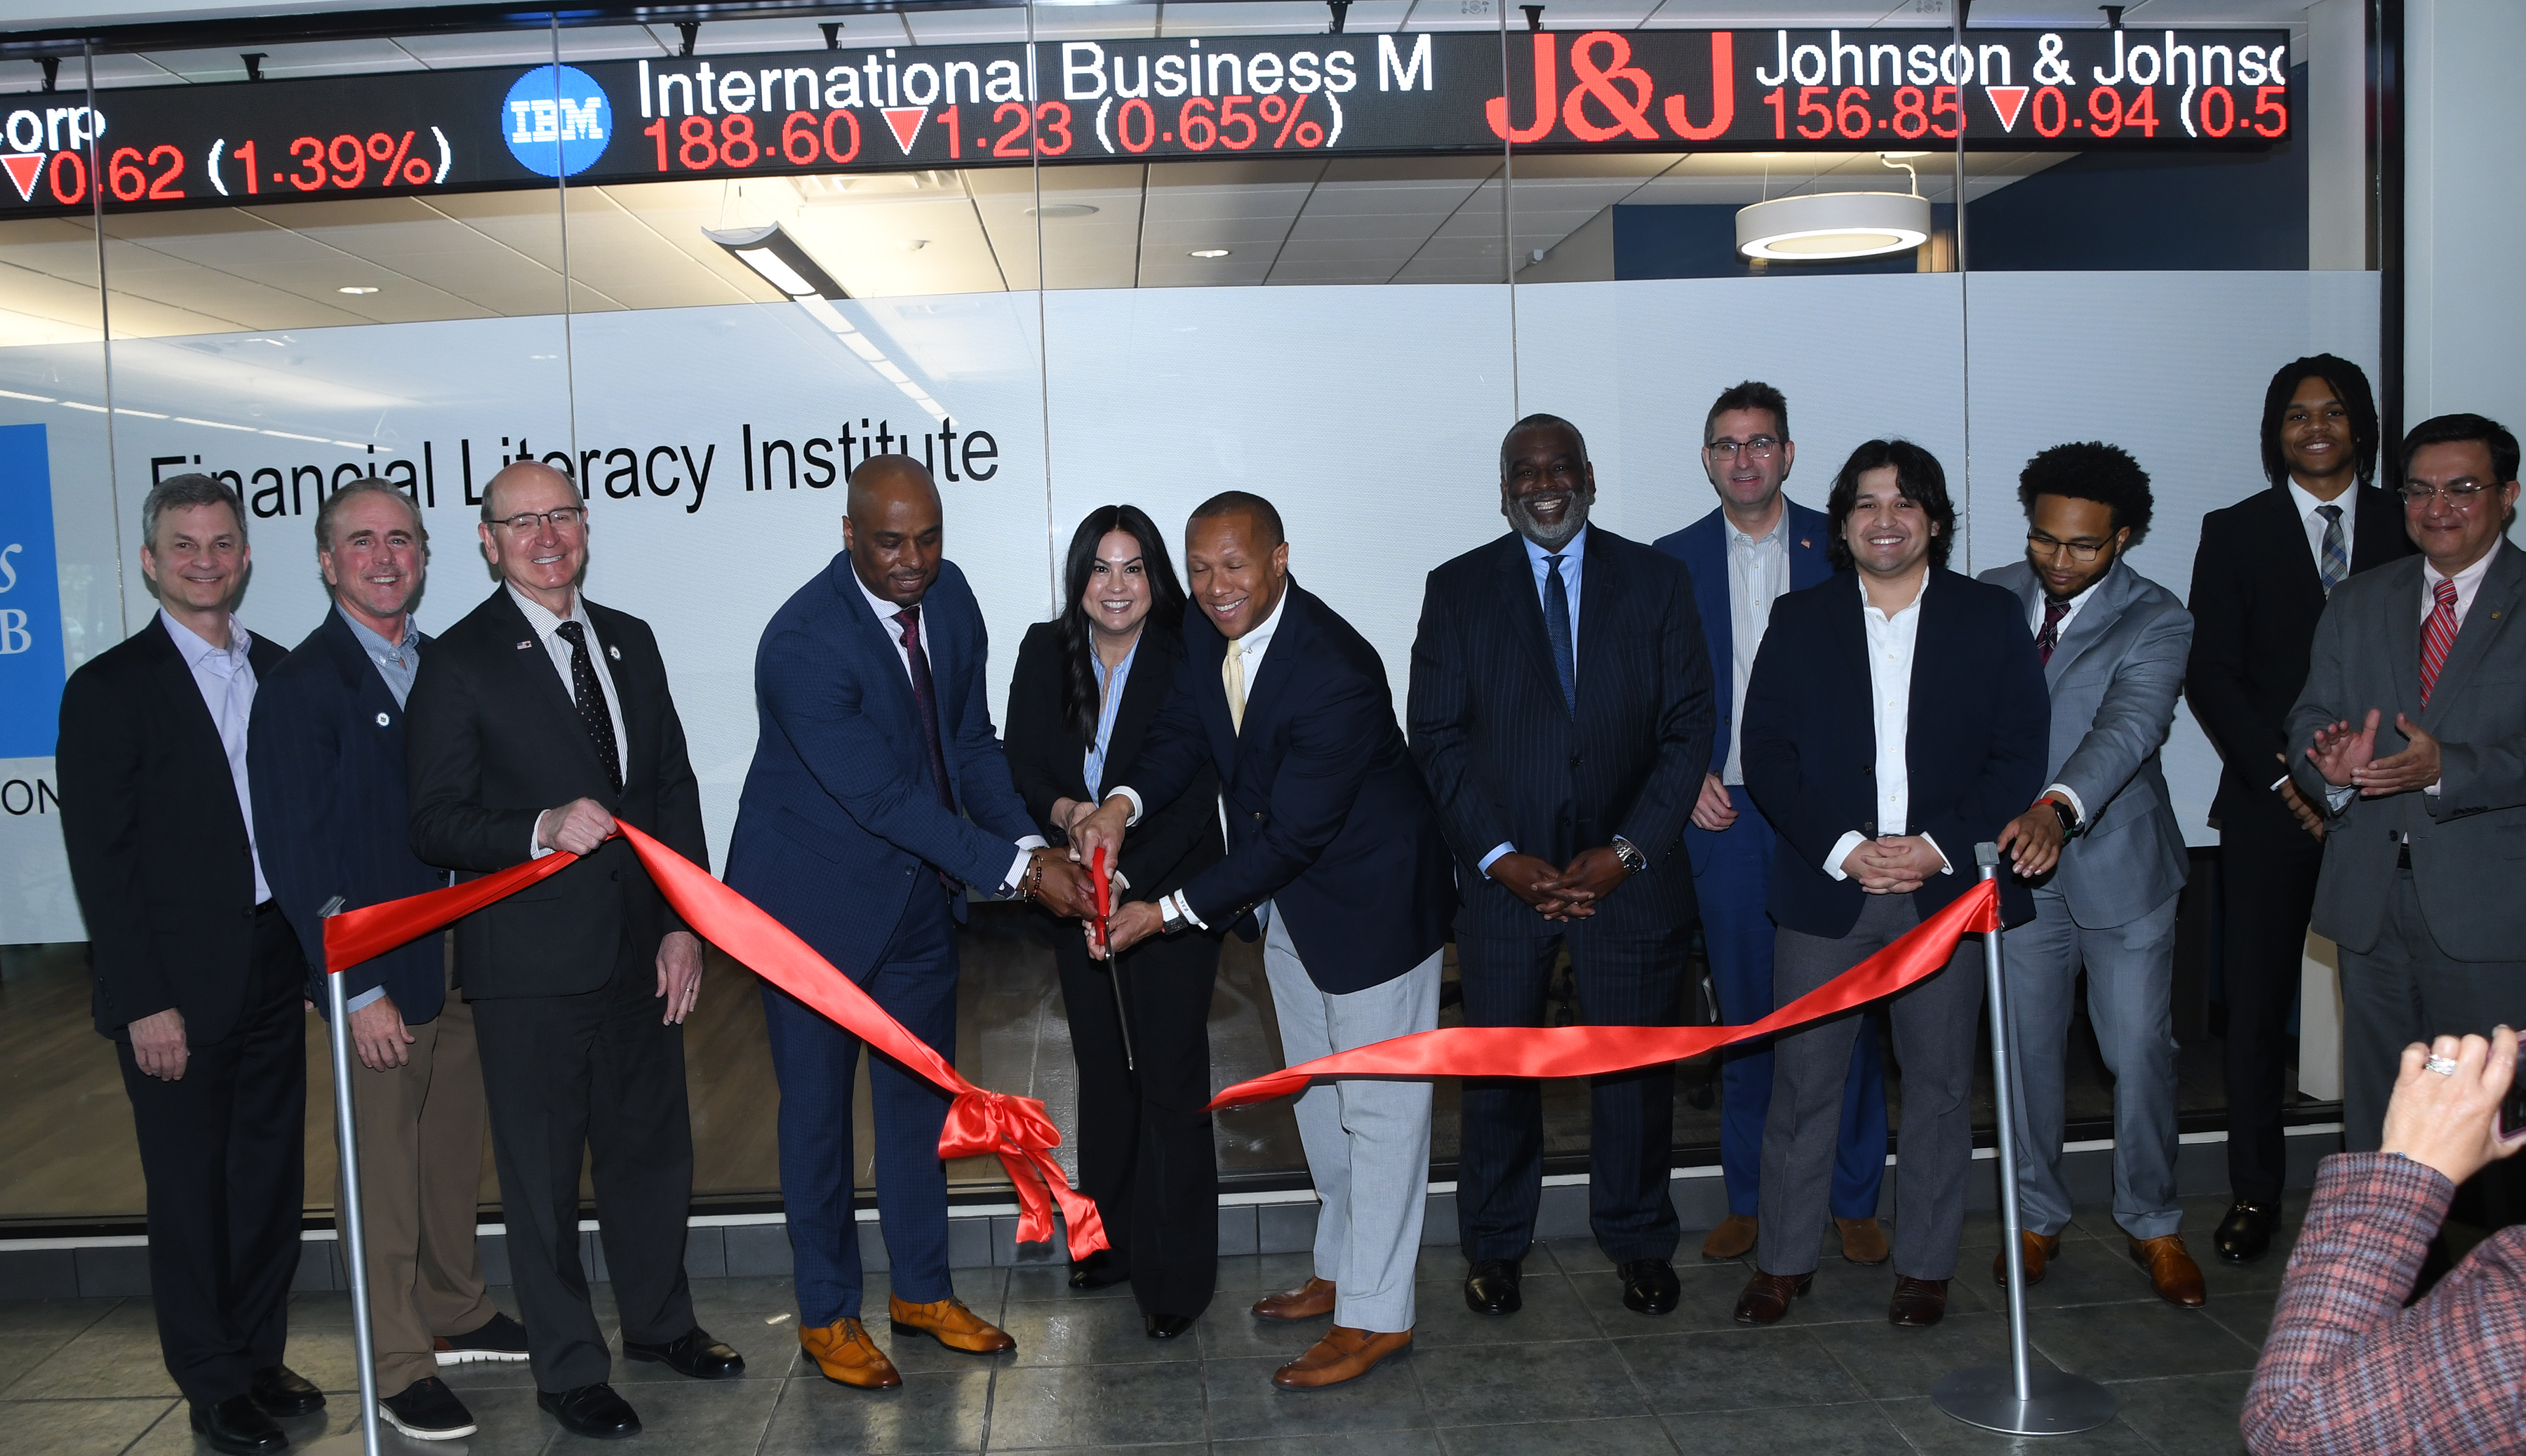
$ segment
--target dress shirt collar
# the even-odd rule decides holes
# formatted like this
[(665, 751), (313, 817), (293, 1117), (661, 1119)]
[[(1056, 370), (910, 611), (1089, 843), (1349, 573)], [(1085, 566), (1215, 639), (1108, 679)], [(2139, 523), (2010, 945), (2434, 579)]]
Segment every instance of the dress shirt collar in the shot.
[(420, 634), (411, 613), (404, 616), (404, 631), (400, 641), (391, 641), (360, 621), (336, 602), (335, 611), (351, 629), (365, 651), (374, 657), (398, 659), (410, 654), (417, 654)]
[[(592, 632), (592, 622), (586, 615), (583, 592), (573, 589), (570, 612), (566, 615), (557, 615), (511, 584), (503, 584), (538, 638), (550, 640), (563, 621), (577, 622)], [(589, 648), (595, 649), (592, 639)]]
[(2299, 518), (2303, 523), (2312, 520), (2318, 507), (2325, 505), (2339, 506), (2342, 510), (2341, 524), (2347, 544), (2349, 540), (2357, 506), (2358, 489), (2355, 483), (2329, 502), (2320, 499), (2293, 478), (2287, 481), (2287, 487), (2294, 500)]
[(188, 668), (198, 670), (207, 664), (224, 676), (233, 672), (236, 667), (249, 661), (251, 637), (231, 614), (227, 619), (230, 636), (228, 643), (223, 646), (209, 642), (162, 608), (158, 615)]
[(1263, 622), (1241, 637), (1230, 640), (1229, 647), (1250, 661), (1259, 657), (1268, 650), (1287, 606), (1289, 596), (1289, 584), (1285, 577), (1280, 599)]
[(1540, 581), (1548, 572), (1547, 556), (1562, 555), (1565, 578), (1580, 569), (1584, 563), (1589, 527), (1583, 525), (1570, 540), (1557, 549), (1549, 551), (1521, 534), (1519, 538), (1532, 567)]
[(2454, 582), (2459, 597), (2458, 614), (2460, 619), (2467, 612), (2492, 563), (2505, 546), (2504, 542), (2496, 540), (2492, 549), (2471, 565), (2450, 577), (2442, 575), (2435, 566), (2423, 557), (2424, 602), (2434, 605), (2436, 584), (2442, 579)]
[(1788, 510), (1784, 502), (1772, 528), (1759, 538), (1742, 530), (1724, 511), (1720, 513), (1727, 541), (1732, 548), (1754, 550), (1770, 546), (1786, 545), (1786, 535), (1784, 529), (1788, 520)]
[(859, 577), (855, 569), (845, 560), (844, 569), (878, 620), (884, 626), (900, 645), (902, 629), (894, 617), (906, 608), (877, 594)]
[(1924, 569), (1919, 588), (1912, 599), (1889, 615), (1876, 607), (1870, 599), (1864, 575), (1854, 573), (1859, 578), (1858, 585), (1865, 613), (1882, 622), (1892, 622), (1918, 608), (1925, 595), (1930, 580), (1936, 574), (1936, 568)]
[[(2069, 625), (2112, 574), (2112, 567), (2088, 586), (2066, 601), (2055, 630), (2066, 630)], [(2037, 580), (2036, 602), (2031, 619), (2031, 628), (2040, 631), (2050, 597), (2042, 587), (2042, 579), (2039, 574)]]

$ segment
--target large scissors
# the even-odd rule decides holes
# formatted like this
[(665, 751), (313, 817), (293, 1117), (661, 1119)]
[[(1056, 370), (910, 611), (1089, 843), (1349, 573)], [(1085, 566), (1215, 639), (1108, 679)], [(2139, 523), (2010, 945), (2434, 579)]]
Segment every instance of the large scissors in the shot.
[(1111, 910), (1110, 880), (1106, 866), (1107, 848), (1099, 845), (1092, 856), (1090, 871), (1096, 901), (1095, 928), (1113, 989), (1128, 1073), (1137, 1073), (1125, 992), (1107, 925)]

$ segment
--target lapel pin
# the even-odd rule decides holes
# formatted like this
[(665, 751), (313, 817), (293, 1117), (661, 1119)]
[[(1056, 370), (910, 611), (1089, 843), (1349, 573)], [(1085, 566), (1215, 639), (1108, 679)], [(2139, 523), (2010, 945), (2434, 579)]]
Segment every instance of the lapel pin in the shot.
[(1799, 545), (1803, 550), (1811, 547), (1811, 542), (1809, 538), (1800, 538)]
[(516, 644), (516, 650), (530, 650), (533, 644), (530, 640), (522, 640)]
[(623, 658), (618, 646), (609, 645), (607, 650), (609, 658), (618, 662)]
[(390, 718), (388, 714), (381, 712), (377, 715), (376, 720), (377, 725), (382, 728), (390, 726)]

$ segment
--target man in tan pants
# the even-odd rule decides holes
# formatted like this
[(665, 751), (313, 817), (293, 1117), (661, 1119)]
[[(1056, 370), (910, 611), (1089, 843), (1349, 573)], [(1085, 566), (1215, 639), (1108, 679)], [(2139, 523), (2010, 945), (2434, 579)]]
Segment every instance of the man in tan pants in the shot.
[[(337, 896), (349, 910), (441, 887), (448, 877), (417, 860), (409, 846), (403, 706), (427, 642), (409, 614), (424, 580), (428, 538), (410, 499), (389, 481), (348, 483), (327, 498), (316, 518), (317, 558), (335, 607), (258, 689), (249, 740), (257, 837), (274, 894), (310, 956), (311, 996), (322, 1006), (323, 909)], [(363, 1175), (365, 1227), (380, 1415), (411, 1437), (445, 1440), (474, 1433), (473, 1418), (436, 1373), (441, 1364), (528, 1358), (526, 1330), (488, 1300), (473, 1235), (486, 1117), (472, 1011), (456, 991), (447, 938), (433, 934), (343, 972), (352, 1041), (365, 1073), (354, 1074), (353, 1098)]]

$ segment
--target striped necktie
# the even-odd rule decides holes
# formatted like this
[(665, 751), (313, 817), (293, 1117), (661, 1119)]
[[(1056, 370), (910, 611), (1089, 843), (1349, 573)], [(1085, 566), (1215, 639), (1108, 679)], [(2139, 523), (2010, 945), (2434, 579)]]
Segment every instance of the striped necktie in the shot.
[(2441, 579), (2434, 586), (2435, 606), (2426, 623), (2420, 662), (2420, 703), (2426, 709), (2441, 672), (2457, 636), (2458, 627), (2456, 619), (2457, 590), (2452, 580)]
[(2325, 518), (2326, 524), (2319, 554), (2319, 573), (2326, 597), (2350, 575), (2350, 563), (2341, 524), (2343, 509), (2337, 504), (2327, 503), (2316, 507), (2316, 513)]

